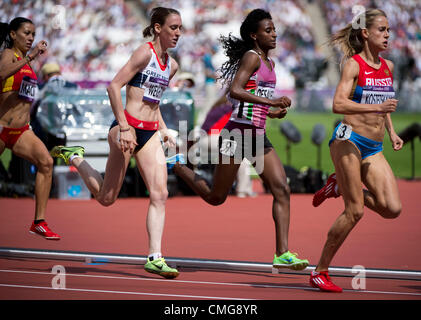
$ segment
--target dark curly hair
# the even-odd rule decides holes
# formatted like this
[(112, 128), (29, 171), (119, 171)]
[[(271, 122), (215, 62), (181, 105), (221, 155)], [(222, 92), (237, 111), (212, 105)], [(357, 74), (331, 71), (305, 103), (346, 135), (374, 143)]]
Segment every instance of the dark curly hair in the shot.
[(257, 32), (259, 26), (259, 22), (265, 19), (269, 19), (272, 20), (272, 16), (269, 12), (262, 9), (255, 9), (247, 15), (240, 28), (241, 39), (234, 37), (231, 33), (227, 36), (221, 36), (219, 39), (226, 55), (228, 59), (219, 70), (221, 75), (217, 79), (222, 80), (223, 84), (230, 84), (239, 67), (240, 60), (247, 51), (254, 48), (254, 41), (250, 36), (251, 33)]

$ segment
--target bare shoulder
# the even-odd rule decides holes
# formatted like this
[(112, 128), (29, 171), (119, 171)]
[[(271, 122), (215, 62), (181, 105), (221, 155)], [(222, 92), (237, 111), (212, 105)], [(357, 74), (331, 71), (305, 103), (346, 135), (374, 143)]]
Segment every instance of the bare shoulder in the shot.
[(170, 62), (171, 70), (175, 70), (176, 71), (178, 69), (179, 65), (178, 63), (174, 58), (170, 57), (169, 56)]
[(170, 61), (169, 61), (171, 69), (170, 79), (172, 79), (176, 72), (178, 71), (179, 65), (175, 59), (169, 56)]
[(393, 74), (394, 64), (391, 60), (385, 59), (384, 59), (390, 71), (391, 71)]
[(260, 64), (260, 58), (258, 54), (250, 50), (251, 51), (247, 51), (243, 56), (241, 60), (242, 62), (251, 63), (249, 62), (256, 64)]
[(141, 59), (143, 58), (150, 59), (152, 55), (152, 53), (150, 49), (150, 46), (146, 43), (141, 45), (133, 52), (132, 57), (133, 57), (137, 59)]
[(358, 62), (354, 59), (352, 58), (348, 58), (344, 63), (342, 69), (342, 77), (349, 78), (353, 78), (358, 77), (359, 71), (359, 66)]
[(11, 62), (16, 60), (16, 58), (12, 49), (7, 48), (0, 52), (0, 60), (4, 62), (8, 61)]

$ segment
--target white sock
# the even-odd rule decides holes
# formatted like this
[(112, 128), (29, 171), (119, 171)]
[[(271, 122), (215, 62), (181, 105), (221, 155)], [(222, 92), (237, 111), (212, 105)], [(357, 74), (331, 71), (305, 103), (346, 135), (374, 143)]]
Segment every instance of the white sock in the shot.
[(337, 196), (339, 194), (338, 191), (338, 185), (336, 184), (334, 188), (334, 190)]
[(162, 256), (161, 252), (156, 252), (158, 253), (153, 253), (148, 255), (149, 260), (151, 261), (161, 258)]

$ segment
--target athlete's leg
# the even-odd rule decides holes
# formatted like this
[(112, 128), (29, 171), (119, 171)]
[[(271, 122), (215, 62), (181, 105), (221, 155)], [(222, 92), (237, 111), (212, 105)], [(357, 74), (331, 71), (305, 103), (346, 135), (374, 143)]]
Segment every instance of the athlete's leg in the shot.
[[(92, 168), (88, 162), (84, 159), (79, 157), (73, 158), (72, 165), (76, 167), (80, 175), (88, 188), (98, 202), (104, 206), (109, 206), (115, 202), (119, 194), (131, 156), (132, 156), (129, 151), (122, 153), (118, 139), (119, 133), (119, 126), (115, 126), (110, 131), (108, 135), (108, 141), (110, 150), (106, 166), (104, 180), (98, 171)], [(131, 129), (134, 136), (135, 134), (134, 128)]]
[(272, 214), (275, 225), (276, 239), (276, 255), (279, 256), (288, 250), (288, 239), (290, 219), (290, 189), (288, 185), (284, 168), (275, 150), (273, 148), (264, 155), (264, 163), (263, 172), (259, 175), (265, 184), (269, 189), (273, 196)]
[(219, 162), (216, 166), (213, 177), (213, 182), (211, 188), (203, 178), (195, 174), (193, 170), (184, 165), (177, 163), (174, 167), (174, 173), (176, 174), (184, 180), (194, 192), (204, 199), (209, 204), (216, 206), (224, 203), (236, 177), (238, 169), (241, 163), (233, 158), (230, 158), (229, 163), (222, 163), (222, 159), (221, 156)]
[(368, 189), (369, 190), (364, 190), (364, 199), (365, 205), (385, 218), (394, 218), (398, 217), (401, 211), (402, 207), (400, 199), (399, 192), (395, 177), (389, 164), (382, 153), (377, 153), (375, 155), (368, 157), (362, 161), (362, 180)]
[(148, 209), (146, 225), (149, 238), (149, 254), (161, 252), (161, 241), (164, 228), (165, 218), (165, 205), (168, 197), (167, 182), (167, 171), (165, 157), (158, 134), (156, 132), (149, 140), (135, 155), (137, 165), (150, 195), (150, 201)]
[(35, 211), (35, 220), (45, 219), (45, 213), (51, 188), (53, 167), (53, 160), (43, 142), (34, 134), (32, 130), (26, 130), (17, 141), (12, 148), (12, 152), (18, 156), (27, 160), (34, 164), (37, 168), (37, 172), (35, 182), (35, 200), (36, 204)]
[(345, 206), (345, 210), (336, 220), (328, 232), (328, 236), (324, 246), (320, 260), (315, 271), (327, 271), (330, 264), (334, 256), (352, 229), (363, 216), (364, 201), (361, 178), (361, 158), (357, 148), (351, 143), (347, 141), (334, 141), (330, 148), (332, 160), (334, 164), (338, 184), (341, 190)]

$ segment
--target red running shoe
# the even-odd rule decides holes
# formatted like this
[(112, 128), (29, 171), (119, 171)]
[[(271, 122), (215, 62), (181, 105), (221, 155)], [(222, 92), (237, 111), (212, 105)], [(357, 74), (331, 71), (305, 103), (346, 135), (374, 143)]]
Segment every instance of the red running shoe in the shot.
[(338, 293), (342, 292), (342, 288), (339, 287), (335, 284), (330, 279), (329, 275), (327, 271), (322, 271), (316, 274), (315, 275), (314, 270), (311, 274), (310, 279), (310, 283), (313, 288), (319, 288), (321, 292), (322, 291), (327, 292), (334, 292)]
[(310, 278), (310, 285), (315, 288), (319, 288), (321, 291), (328, 292), (341, 293), (343, 289), (337, 286), (331, 281), (330, 276), (329, 276), (327, 271), (323, 271), (325, 272), (320, 272), (316, 274), (312, 271)]
[(314, 207), (317, 207), (324, 201), (328, 198), (330, 198), (334, 197), (335, 198), (339, 197), (339, 194), (336, 193), (335, 188), (337, 185), (336, 174), (334, 173), (328, 177), (326, 185), (324, 186), (314, 194), (313, 201), (312, 203)]
[(32, 224), (29, 232), (33, 234), (36, 234), (41, 236), (48, 240), (60, 240), (60, 236), (57, 234), (51, 231), (46, 222), (45, 221), (39, 222), (41, 223), (36, 224), (33, 222)]

